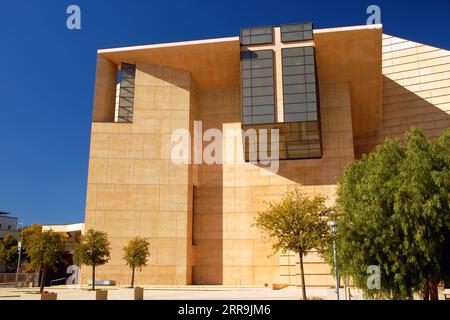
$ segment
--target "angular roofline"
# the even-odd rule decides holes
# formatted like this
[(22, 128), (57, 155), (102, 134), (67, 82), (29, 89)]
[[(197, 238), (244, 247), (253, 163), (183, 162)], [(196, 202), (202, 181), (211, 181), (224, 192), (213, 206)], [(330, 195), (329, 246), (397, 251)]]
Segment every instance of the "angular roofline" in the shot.
[(213, 38), (210, 39), (194, 40), (174, 42), (161, 43), (155, 44), (143, 45), (131, 46), (111, 48), (104, 49), (100, 49), (96, 52), (101, 53), (107, 53), (120, 51), (120, 52), (124, 51), (141, 50), (157, 48), (168, 47), (186, 46), (191, 45), (197, 45), (215, 43), (220, 42), (239, 41), (239, 36), (235, 37)]
[(371, 25), (366, 25), (352, 26), (344, 27), (326, 28), (313, 30), (315, 34), (316, 33), (322, 33), (337, 32), (346, 31), (363, 30), (378, 29), (382, 29), (382, 24), (369, 24)]
[[(97, 51), (98, 54), (105, 53), (118, 52), (150, 49), (168, 47), (172, 47), (194, 45), (208, 44), (212, 43), (225, 42), (239, 41), (239, 36), (235, 36), (233, 37), (213, 38), (197, 40), (181, 41), (142, 45), (130, 46), (118, 47), (99, 49)], [(383, 24), (374, 24), (372, 25), (363, 25), (343, 27), (328, 28), (318, 29), (313, 30), (314, 33), (326, 33), (331, 32), (350, 31), (354, 30), (375, 29), (381, 29)]]
[(85, 223), (80, 222), (82, 223), (63, 224), (45, 225), (42, 226), (42, 230), (45, 231), (49, 231), (51, 230), (55, 232), (70, 232), (79, 231), (84, 232), (85, 224)]

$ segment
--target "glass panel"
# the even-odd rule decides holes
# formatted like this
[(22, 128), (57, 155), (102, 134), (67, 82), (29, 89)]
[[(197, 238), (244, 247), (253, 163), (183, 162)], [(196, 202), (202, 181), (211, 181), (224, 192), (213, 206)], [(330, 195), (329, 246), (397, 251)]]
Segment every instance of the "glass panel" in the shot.
[(242, 84), (243, 82), (243, 86), (244, 88), (251, 87), (252, 82), (251, 79), (243, 79)]
[(285, 66), (287, 67), (283, 67), (283, 75), (292, 75), (305, 74), (305, 66)]
[(242, 92), (243, 124), (259, 123), (257, 124), (274, 122), (275, 118), (274, 101), (273, 58), (273, 50), (260, 50), (258, 51), (247, 51), (241, 52), (242, 68), (250, 68), (247, 70), (243, 70)]
[(243, 98), (244, 97), (251, 97), (252, 93), (252, 89), (250, 88), (244, 88), (242, 91)]
[(303, 32), (291, 32), (287, 33), (282, 33), (282, 42), (291, 41), (299, 41), (304, 40), (303, 36)]
[(120, 83), (121, 89), (122, 87), (125, 88), (133, 88), (134, 90), (134, 78), (121, 78)]
[(303, 24), (303, 29), (304, 31), (309, 30), (313, 30), (313, 24), (311, 23), (307, 23)]
[(241, 65), (243, 70), (246, 70), (251, 69), (252, 66), (251, 61), (242, 61)]
[(132, 107), (134, 102), (134, 97), (128, 98), (130, 97), (125, 98), (123, 97), (119, 97), (119, 106), (124, 107)]
[(253, 107), (252, 110), (252, 115), (272, 115), (273, 113), (274, 106), (272, 105), (268, 105), (270, 106), (261, 106)]
[(252, 28), (250, 29), (251, 33), (252, 36), (257, 35), (263, 35), (272, 34), (272, 27), (255, 27), (257, 28)]
[(307, 119), (307, 113), (295, 113), (291, 114), (285, 114), (284, 117), (285, 122), (294, 121), (306, 121)]
[(283, 82), (285, 85), (301, 83), (305, 83), (306, 81), (306, 76), (304, 75), (294, 75), (290, 76), (284, 76), (283, 78)]
[(135, 65), (125, 63), (121, 63), (120, 82), (119, 100), (118, 115), (118, 122), (132, 122), (133, 118), (134, 96), (134, 86), (136, 69)]
[(251, 64), (251, 68), (272, 68), (273, 66), (273, 60), (271, 59), (254, 59)]
[(250, 124), (252, 123), (251, 116), (246, 116), (242, 118), (242, 123), (245, 124)]
[(295, 103), (302, 102), (300, 103), (306, 102), (306, 94), (289, 94), (284, 96), (284, 103)]
[(241, 32), (241, 36), (249, 36), (250, 34), (250, 29), (242, 29)]
[(316, 90), (316, 85), (313, 83), (310, 83), (306, 84), (306, 91), (311, 92), (315, 92)]
[(311, 46), (307, 46), (309, 47), (304, 47), (304, 51), (305, 55), (313, 55), (314, 53), (314, 48)]
[[(283, 85), (284, 105), (285, 121), (309, 121), (318, 119), (317, 113), (318, 109), (316, 99), (317, 101), (315, 74), (315, 62), (313, 54), (307, 55), (314, 52), (312, 46), (294, 48), (282, 49), (283, 75)], [(295, 65), (302, 61), (306, 62), (306, 66), (301, 66)]]
[(304, 59), (304, 63), (308, 65), (313, 65), (314, 63), (314, 57), (312, 56), (305, 56)]
[[(294, 57), (287, 57), (283, 58), (283, 62), (282, 60), (283, 66), (301, 65), (304, 65), (305, 63), (305, 57), (301, 56), (298, 56)], [(309, 58), (308, 56), (307, 58)]]
[(273, 41), (273, 28), (271, 27), (257, 27), (255, 28), (245, 28), (241, 29), (240, 40), (241, 45), (248, 45), (257, 44), (272, 43)]
[(134, 97), (134, 88), (132, 87), (120, 87), (120, 96), (123, 97)]
[(258, 44), (271, 43), (273, 42), (272, 37), (272, 35), (261, 35), (253, 36), (252, 34), (251, 39), (251, 44)]
[(315, 102), (316, 100), (316, 94), (314, 93), (308, 93), (307, 96), (307, 101), (310, 102)]
[(307, 23), (303, 24), (297, 24), (287, 25), (281, 26), (281, 38), (282, 42), (289, 41), (298, 41), (309, 40), (313, 39), (313, 34), (312, 30), (313, 28), (312, 23)]
[(273, 95), (274, 90), (272, 86), (267, 86), (269, 87), (257, 87), (252, 89), (252, 92), (253, 96), (264, 96)]
[(252, 106), (252, 99), (250, 98), (245, 97), (245, 99), (244, 97), (242, 101), (243, 105), (244, 106)]
[(306, 65), (305, 68), (305, 72), (306, 74), (310, 74), (315, 73), (315, 70), (314, 65)]
[(252, 99), (253, 105), (269, 105), (274, 103), (274, 99), (272, 94), (271, 96), (257, 96), (256, 98), (254, 95)]
[[(258, 132), (262, 129), (267, 130), (267, 145), (265, 146), (270, 156), (271, 151), (278, 152), (280, 160), (296, 159), (313, 158), (317, 158), (321, 157), (321, 152), (320, 137), (318, 121), (303, 122), (295, 121), (296, 122), (274, 123), (266, 123), (247, 125), (243, 125), (242, 129), (244, 130), (245, 134), (243, 141), (244, 143), (244, 154), (246, 162), (259, 157), (258, 150), (260, 146), (259, 143)], [(270, 133), (272, 128), (278, 132), (278, 142), (279, 140), (278, 150), (271, 150), (271, 145), (272, 137)], [(253, 135), (251, 139), (245, 131), (249, 129), (256, 130), (256, 139)], [(301, 115), (295, 115), (295, 118), (306, 118), (305, 113)]]
[(282, 49), (282, 55), (283, 59), (285, 57), (302, 56), (304, 55), (304, 48), (302, 47), (298, 47), (294, 48), (288, 48)]
[(273, 77), (267, 77), (263, 78), (254, 78), (252, 81), (252, 83), (253, 87), (268, 86), (273, 86)]
[(262, 115), (258, 116), (252, 116), (252, 120), (253, 124), (259, 124), (270, 123), (274, 123), (274, 115)]
[(242, 45), (250, 45), (251, 43), (251, 37), (249, 36), (245, 37), (241, 37), (241, 41), (240, 39)]
[(303, 25), (301, 24), (297, 24), (293, 25), (285, 25), (281, 26), (281, 32), (292, 32), (303, 31)]
[(305, 103), (299, 103), (295, 104), (285, 104), (284, 107), (284, 112), (287, 113), (294, 113), (303, 112), (307, 112), (307, 104)]
[(285, 85), (284, 88), (284, 94), (291, 94), (302, 93), (306, 93), (306, 85), (304, 84), (295, 84), (293, 85)]
[(251, 70), (242, 70), (242, 75), (243, 79), (246, 79), (251, 78)]
[(263, 69), (252, 69), (251, 73), (251, 77), (255, 78), (256, 77), (266, 77), (273, 76), (273, 69), (271, 68), (267, 68)]
[(309, 83), (315, 83), (315, 75), (313, 74), (309, 74), (307, 75), (306, 76), (306, 82)]
[(307, 105), (307, 111), (310, 112), (316, 112), (317, 110), (317, 104), (313, 102), (308, 102)]
[(304, 31), (303, 34), (303, 39), (305, 40), (309, 40), (313, 39), (313, 32), (311, 31)]

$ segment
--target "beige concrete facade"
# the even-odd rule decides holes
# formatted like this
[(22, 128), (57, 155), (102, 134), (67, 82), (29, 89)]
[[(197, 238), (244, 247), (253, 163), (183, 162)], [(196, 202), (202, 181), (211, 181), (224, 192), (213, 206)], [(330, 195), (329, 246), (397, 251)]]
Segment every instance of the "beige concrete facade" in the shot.
[[(215, 127), (225, 133), (227, 129), (241, 130), (240, 38), (232, 38), (99, 50), (96, 79), (87, 194), (86, 227), (107, 231), (112, 245), (111, 261), (98, 269), (98, 279), (112, 279), (121, 285), (129, 282), (130, 273), (122, 258), (122, 248), (132, 237), (139, 236), (149, 238), (151, 253), (148, 266), (136, 274), (137, 284), (183, 285), (188, 284), (259, 285), (281, 283), (296, 285), (299, 277), (298, 257), (290, 254), (272, 254), (271, 245), (252, 224), (256, 214), (265, 208), (265, 201), (278, 200), (291, 185), (303, 184), (307, 193), (326, 195), (330, 204), (334, 202), (336, 180), (347, 164), (370, 150), (387, 136), (399, 136), (411, 125), (424, 128), (431, 137), (450, 126), (450, 52), (383, 35), (381, 26), (314, 30), (314, 41), (320, 97), (320, 112), (322, 155), (320, 159), (282, 160), (277, 174), (238, 158), (225, 164), (174, 164), (171, 158), (171, 135), (174, 130), (182, 128), (189, 130), (191, 145), (194, 135), (194, 121), (202, 121), (202, 131)], [(117, 70), (121, 62), (136, 64), (133, 123), (114, 123)], [(305, 260), (306, 284), (311, 287), (328, 287), (334, 284), (329, 268), (313, 251)], [(233, 139), (238, 149), (243, 139), (224, 134), (224, 143)], [(277, 92), (278, 103), (282, 103), (282, 94)]]

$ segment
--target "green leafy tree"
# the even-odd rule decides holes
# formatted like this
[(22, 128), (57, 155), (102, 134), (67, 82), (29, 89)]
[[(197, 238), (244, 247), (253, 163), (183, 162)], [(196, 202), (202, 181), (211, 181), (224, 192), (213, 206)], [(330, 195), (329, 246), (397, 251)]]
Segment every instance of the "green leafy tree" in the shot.
[(14, 270), (17, 266), (18, 258), (18, 242), (11, 234), (7, 234), (4, 239), (0, 240), (0, 259), (5, 265), (6, 272), (10, 272)]
[(110, 258), (110, 243), (106, 232), (98, 231), (91, 229), (89, 229), (86, 233), (81, 242), (81, 243), (76, 246), (75, 253), (75, 259), (78, 263), (87, 265), (92, 266), (92, 290), (95, 290), (95, 270), (96, 266), (102, 265), (108, 262)]
[(130, 240), (127, 246), (123, 248), (124, 253), (123, 258), (126, 262), (128, 266), (132, 269), (131, 288), (134, 288), (135, 270), (138, 267), (140, 272), (147, 263), (147, 259), (150, 253), (149, 250), (149, 243), (147, 239), (137, 237)]
[(40, 281), (40, 293), (43, 293), (44, 289), (46, 275), (48, 268), (55, 268), (56, 263), (59, 261), (63, 253), (63, 242), (59, 234), (52, 231), (47, 231), (43, 232), (41, 228), (34, 227), (27, 235), (27, 240), (24, 244), (25, 249), (29, 258), (28, 268), (39, 272), (41, 276)]
[(330, 211), (325, 204), (326, 198), (322, 196), (308, 197), (299, 186), (288, 191), (280, 201), (269, 203), (267, 209), (256, 217), (255, 221), (255, 225), (273, 241), (273, 246), (274, 254), (281, 252), (291, 251), (295, 252), (299, 255), (302, 292), (302, 299), (306, 300), (306, 294), (303, 261), (303, 257), (309, 251), (316, 249), (321, 255), (324, 251), (330, 235), (330, 229), (327, 223)]
[[(21, 261), (26, 264), (29, 263), (30, 260), (28, 256), (26, 251), (27, 245), (27, 243), (32, 235), (42, 230), (42, 225), (37, 224), (33, 224), (29, 226), (25, 226), (23, 229), (23, 244), (22, 248)], [(25, 269), (27, 268), (26, 266)]]
[(42, 230), (42, 225), (36, 224), (32, 224), (32, 225), (24, 227), (23, 232), (23, 237), (24, 247), (26, 247), (27, 242), (30, 238), (33, 235), (37, 232), (43, 231)]
[[(337, 196), (337, 207), (340, 214), (337, 220), (337, 247), (339, 271), (341, 275), (352, 280), (355, 285), (363, 290), (367, 296), (378, 298), (409, 299), (416, 293), (422, 293), (425, 299), (437, 299), (437, 284), (442, 280), (448, 280), (450, 271), (450, 130), (446, 131), (438, 138), (430, 142), (420, 130), (412, 129), (406, 133), (404, 142), (388, 138), (371, 153), (352, 163), (347, 167), (338, 183)], [(374, 264), (380, 268), (381, 286), (379, 290), (370, 289), (367, 284), (368, 280), (367, 267)], [(331, 248), (326, 256), (329, 263), (333, 263)]]

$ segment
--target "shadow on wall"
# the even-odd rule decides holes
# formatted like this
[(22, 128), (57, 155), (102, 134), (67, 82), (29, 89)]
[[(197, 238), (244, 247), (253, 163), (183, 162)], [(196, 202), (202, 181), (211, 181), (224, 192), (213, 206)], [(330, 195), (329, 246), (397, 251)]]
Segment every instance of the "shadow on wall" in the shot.
[[(450, 105), (447, 103), (438, 103), (434, 104), (429, 100), (439, 100), (440, 95), (433, 95), (433, 90), (427, 89), (416, 93), (407, 89), (387, 76), (383, 76), (383, 92), (382, 121), (381, 128), (375, 132), (355, 140), (355, 156), (358, 160), (364, 154), (368, 154), (379, 144), (383, 142), (387, 137), (403, 139), (405, 131), (412, 127), (420, 129), (430, 138), (436, 137), (444, 130), (450, 126), (450, 116), (446, 110), (450, 110)], [(427, 88), (433, 84), (428, 83), (416, 85), (418, 89), (423, 88)]]

